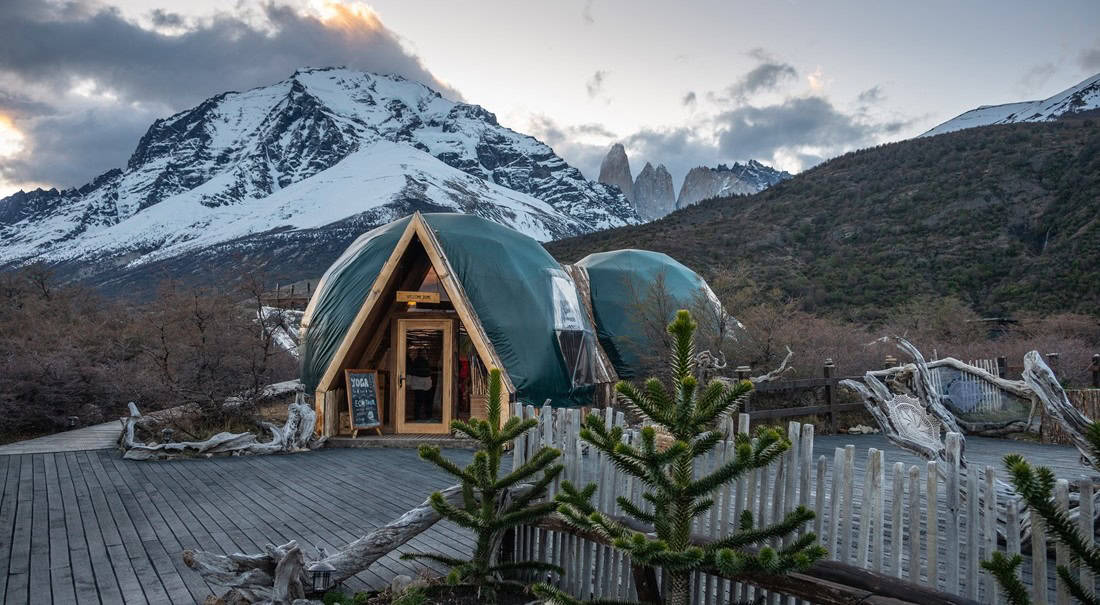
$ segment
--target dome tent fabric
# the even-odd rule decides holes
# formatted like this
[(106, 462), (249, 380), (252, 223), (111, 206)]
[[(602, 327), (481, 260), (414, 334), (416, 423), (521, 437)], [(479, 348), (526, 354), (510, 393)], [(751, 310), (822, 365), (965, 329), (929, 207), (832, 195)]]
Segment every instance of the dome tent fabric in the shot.
[[(577, 360), (587, 364), (592, 355), (582, 351), (586, 346), (595, 348), (595, 332), (582, 311), (573, 281), (536, 240), (509, 228), (470, 214), (420, 214), (435, 236), (447, 260), (521, 400), (539, 404), (549, 398), (555, 406), (582, 405), (592, 396), (591, 372), (577, 371)], [(385, 263), (389, 259), (411, 219), (407, 217), (364, 234), (325, 273), (303, 321), (302, 354), (302, 380), (307, 392), (314, 392), (359, 311)], [(572, 335), (572, 342), (581, 342), (582, 353), (563, 356), (561, 335)]]
[(644, 250), (627, 249), (590, 254), (575, 264), (586, 271), (590, 286), (590, 296), (600, 343), (621, 379), (637, 378), (642, 363), (636, 348), (647, 340), (641, 324), (636, 318), (632, 304), (640, 292), (643, 296), (662, 278), (665, 291), (679, 308), (690, 308), (701, 294), (717, 301), (702, 277), (666, 254)]
[(346, 333), (353, 322), (371, 288), (409, 223), (411, 217), (405, 217), (370, 231), (358, 237), (326, 271), (319, 282), (303, 316), (300, 346), (301, 380), (308, 394), (315, 390)]

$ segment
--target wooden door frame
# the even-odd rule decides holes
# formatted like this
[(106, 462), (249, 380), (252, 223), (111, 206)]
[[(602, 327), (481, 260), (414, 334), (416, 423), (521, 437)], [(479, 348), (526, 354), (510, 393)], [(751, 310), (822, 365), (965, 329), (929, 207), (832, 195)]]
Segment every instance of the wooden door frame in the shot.
[[(452, 390), (453, 382), (454, 321), (450, 319), (423, 319), (397, 318), (396, 345), (396, 354), (394, 358), (393, 375), (396, 386), (391, 388), (395, 395), (394, 406), (394, 429), (396, 433), (411, 433), (449, 434), (454, 402)], [(405, 411), (406, 398), (405, 364), (407, 356), (405, 332), (410, 329), (439, 329), (443, 331), (443, 366), (441, 391), (442, 423), (405, 422)]]

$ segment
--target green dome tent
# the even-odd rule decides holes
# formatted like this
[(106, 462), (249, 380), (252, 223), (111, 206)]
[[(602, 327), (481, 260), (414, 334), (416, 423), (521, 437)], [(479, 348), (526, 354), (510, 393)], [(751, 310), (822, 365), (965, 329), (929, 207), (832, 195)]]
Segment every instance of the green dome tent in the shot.
[(672, 304), (664, 321), (671, 321), (676, 310), (693, 307), (700, 294), (718, 303), (706, 282), (695, 272), (663, 253), (630, 249), (590, 254), (575, 264), (587, 273), (591, 296), (591, 301), (600, 343), (622, 379), (637, 378), (642, 363), (638, 351), (648, 341), (643, 327), (637, 319), (636, 301), (644, 300), (660, 282)]
[(435, 267), (436, 271), (457, 281), (456, 293), (470, 307), (479, 325), (465, 328), (484, 333), (497, 360), (486, 360), (487, 366), (498, 360), (520, 400), (539, 405), (549, 398), (555, 406), (572, 406), (590, 403), (594, 386), (601, 380), (596, 360), (594, 327), (583, 310), (572, 279), (536, 240), (497, 223), (469, 214), (444, 213), (407, 216), (364, 234), (326, 271), (304, 315), (300, 348), (302, 381), (308, 393), (333, 388), (322, 383), (325, 376), (337, 376), (332, 367), (336, 358), (372, 290), (383, 290), (378, 278), (391, 258), (404, 252), (398, 248), (412, 227), (427, 228), (431, 233), (421, 233), (425, 248), (437, 247), (445, 267)]

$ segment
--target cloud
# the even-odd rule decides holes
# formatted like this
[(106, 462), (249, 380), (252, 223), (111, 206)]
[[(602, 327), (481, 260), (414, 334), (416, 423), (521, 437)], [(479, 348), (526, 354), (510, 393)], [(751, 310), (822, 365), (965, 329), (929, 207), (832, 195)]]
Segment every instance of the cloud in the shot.
[(882, 87), (881, 85), (876, 85), (861, 92), (858, 96), (858, 100), (861, 104), (868, 105), (876, 104), (882, 102), (885, 98)]
[(1057, 66), (1050, 62), (1034, 65), (1023, 74), (1020, 79), (1019, 85), (1024, 94), (1033, 94), (1042, 90), (1045, 85), (1057, 69)]
[(618, 135), (602, 124), (590, 123), (571, 125), (562, 125), (549, 116), (538, 114), (530, 118), (526, 132), (552, 147), (556, 153), (564, 158), (573, 166), (579, 169), (587, 178), (594, 179), (598, 176), (600, 163), (605, 155), (610, 142), (618, 140)]
[(718, 104), (744, 104), (756, 93), (773, 91), (779, 89), (786, 81), (796, 79), (798, 74), (797, 70), (791, 65), (778, 59), (766, 50), (758, 47), (748, 51), (746, 55), (755, 60), (758, 64), (722, 91), (708, 91), (705, 96), (710, 102)]
[(597, 70), (586, 83), (586, 87), (589, 98), (594, 98), (602, 92), (605, 80), (608, 72), (601, 70)]
[(154, 26), (162, 28), (180, 28), (186, 25), (184, 17), (180, 14), (167, 11), (158, 8), (153, 10), (151, 14), (151, 20)]
[(682, 105), (687, 106), (694, 106), (697, 101), (697, 97), (695, 91), (690, 91), (683, 96), (681, 101)]
[(797, 78), (797, 70), (790, 64), (768, 60), (762, 63), (747, 73), (727, 89), (731, 97), (743, 101), (755, 93), (774, 90), (785, 80)]
[(826, 84), (826, 80), (823, 71), (819, 65), (815, 71), (807, 75), (807, 81), (810, 88), (813, 93), (819, 94), (823, 92)]
[(796, 169), (806, 168), (845, 151), (875, 143), (880, 135), (894, 135), (907, 125), (906, 121), (873, 122), (839, 110), (822, 96), (789, 98), (781, 103), (761, 107), (751, 106), (739, 107), (719, 114), (715, 119), (719, 156), (733, 158), (767, 158), (773, 160), (782, 157), (797, 157), (800, 164)]
[(1082, 50), (1079, 56), (1079, 63), (1081, 67), (1091, 72), (1100, 71), (1100, 42), (1098, 44), (1090, 48)]
[(677, 186), (691, 168), (754, 159), (781, 169), (798, 172), (844, 152), (876, 144), (899, 133), (914, 121), (899, 119), (876, 119), (861, 111), (850, 113), (840, 109), (821, 96), (790, 97), (778, 103), (762, 105), (739, 105), (731, 103), (723, 110), (688, 126), (642, 129), (621, 138), (607, 131), (605, 139), (585, 141), (580, 135), (581, 127), (561, 125), (544, 116), (532, 121), (530, 132), (554, 147), (555, 151), (590, 178), (594, 178), (609, 142), (618, 140), (623, 143), (633, 164), (666, 164)]
[[(239, 8), (188, 22), (174, 12), (153, 11), (151, 29), (123, 17), (118, 10), (83, 0), (55, 4), (29, 0), (6, 0), (0, 31), (0, 90), (22, 92), (15, 124), (29, 140), (23, 155), (0, 165), (0, 180), (49, 182), (62, 186), (79, 186), (106, 168), (122, 165), (152, 120), (188, 108), (217, 93), (266, 85), (285, 79), (297, 68), (336, 65), (376, 72), (397, 74), (426, 83), (451, 98), (462, 98), (456, 91), (434, 76), (365, 5), (324, 4), (319, 14), (307, 14), (283, 4), (265, 3), (254, 9)], [(13, 97), (0, 97), (0, 111), (13, 111)], [(89, 154), (78, 140), (101, 141)]]

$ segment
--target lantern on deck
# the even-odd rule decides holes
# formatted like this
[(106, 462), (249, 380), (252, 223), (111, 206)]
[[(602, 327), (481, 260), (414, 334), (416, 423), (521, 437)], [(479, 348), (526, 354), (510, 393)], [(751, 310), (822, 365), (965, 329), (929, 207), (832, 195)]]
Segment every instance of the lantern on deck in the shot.
[(311, 563), (307, 570), (310, 574), (312, 583), (312, 589), (313, 593), (323, 593), (330, 589), (333, 585), (332, 576), (335, 569), (332, 565), (322, 560)]

